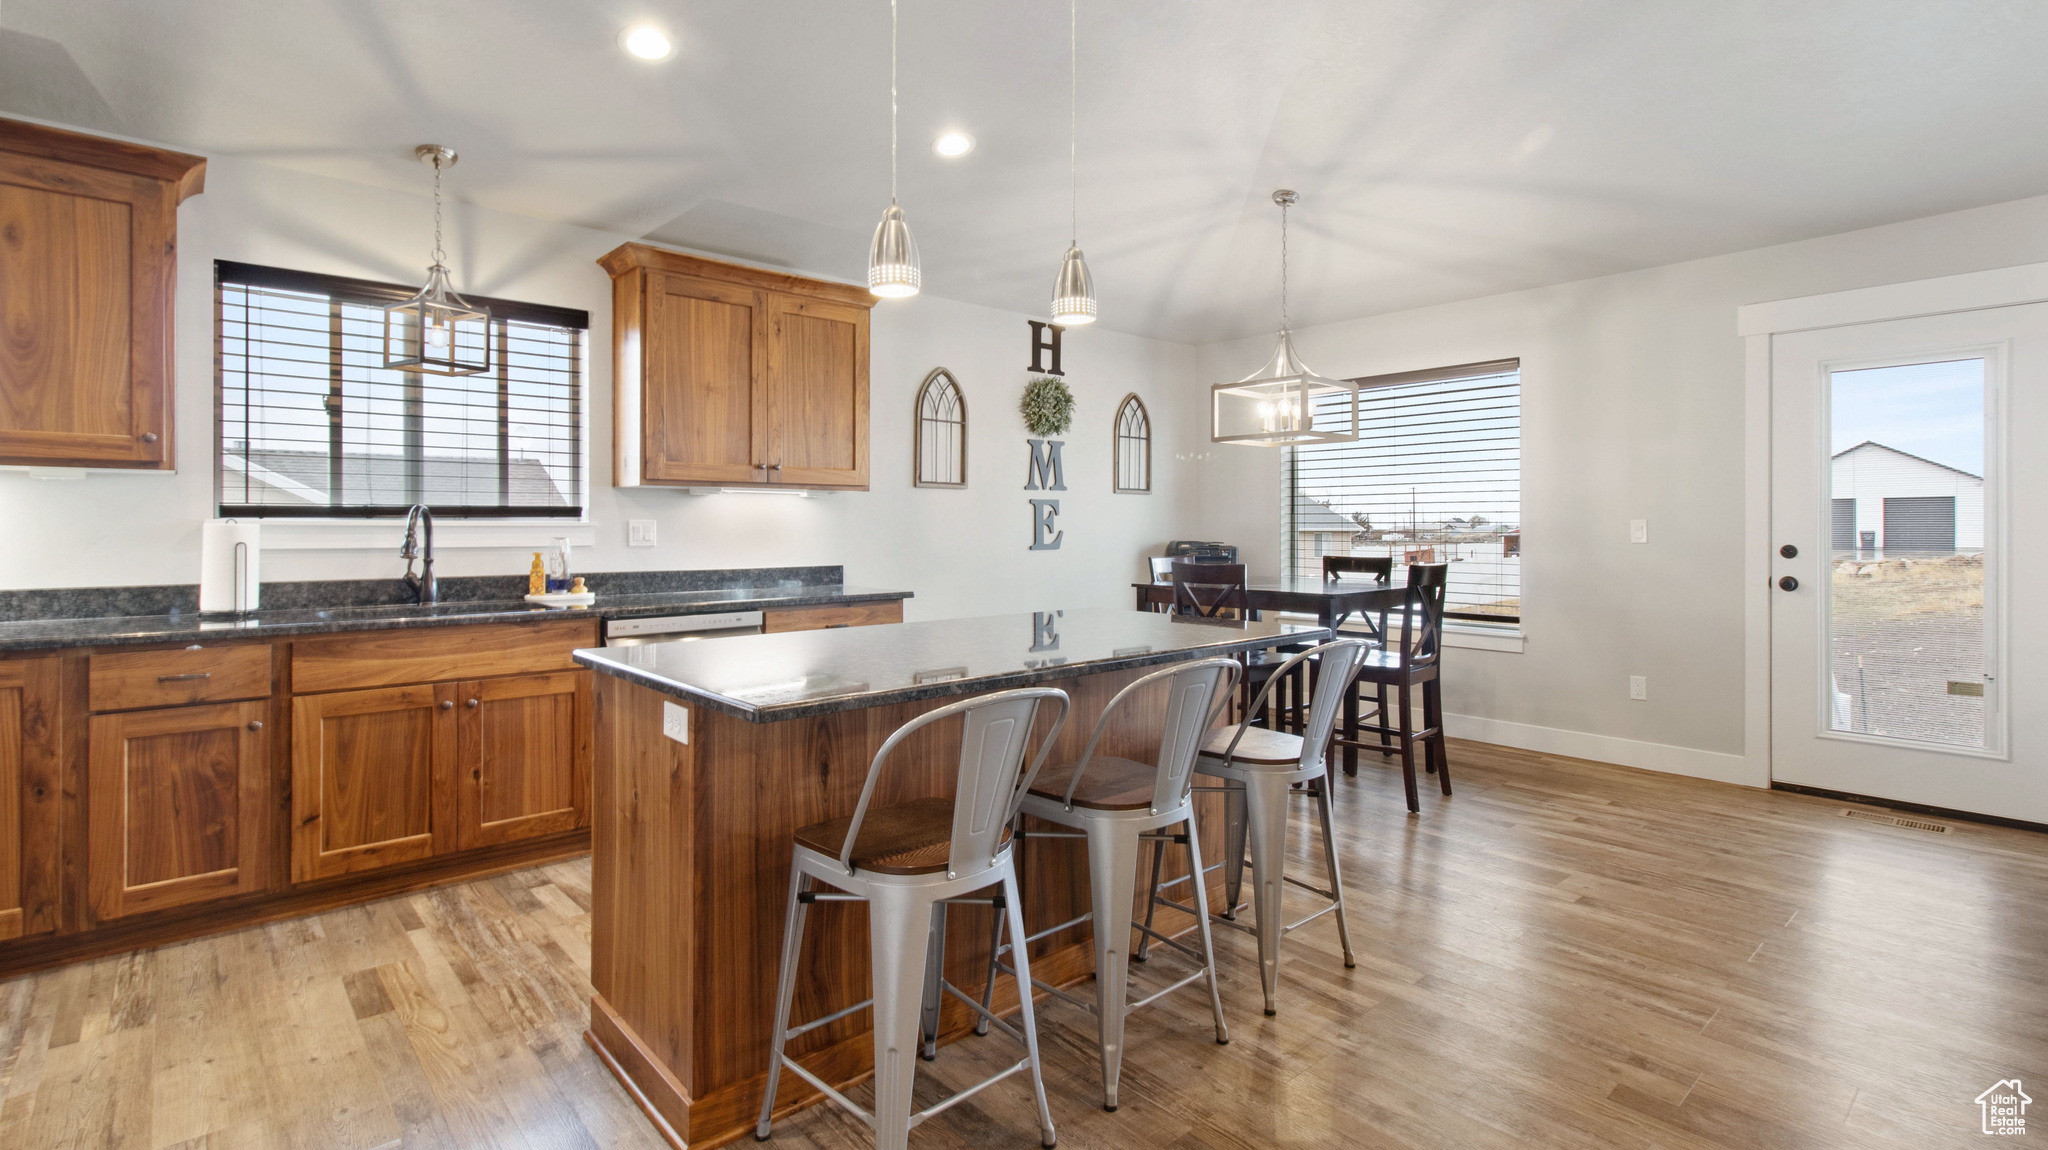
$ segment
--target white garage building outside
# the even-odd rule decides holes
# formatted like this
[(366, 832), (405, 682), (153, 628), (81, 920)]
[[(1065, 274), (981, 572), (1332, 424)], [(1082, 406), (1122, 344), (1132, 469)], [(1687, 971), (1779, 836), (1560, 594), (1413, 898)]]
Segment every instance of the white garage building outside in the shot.
[(1832, 550), (1838, 554), (1852, 552), (1871, 557), (1878, 555), (1979, 553), (1984, 547), (1983, 482), (1982, 477), (1868, 440), (1834, 455), (1832, 463)]

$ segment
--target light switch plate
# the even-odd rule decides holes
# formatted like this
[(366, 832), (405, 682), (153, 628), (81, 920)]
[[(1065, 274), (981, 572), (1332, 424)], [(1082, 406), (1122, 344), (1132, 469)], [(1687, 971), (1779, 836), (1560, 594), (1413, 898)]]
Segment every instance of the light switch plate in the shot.
[(687, 745), (689, 741), (689, 711), (684, 707), (672, 702), (663, 701), (663, 735), (675, 741)]
[(656, 520), (629, 520), (628, 525), (628, 547), (652, 547), (656, 545)]
[(1642, 519), (1635, 519), (1630, 521), (1630, 543), (1635, 544), (1647, 544), (1647, 521)]
[(1647, 691), (1646, 676), (1632, 675), (1629, 679), (1629, 697), (1633, 700), (1643, 701), (1647, 700)]

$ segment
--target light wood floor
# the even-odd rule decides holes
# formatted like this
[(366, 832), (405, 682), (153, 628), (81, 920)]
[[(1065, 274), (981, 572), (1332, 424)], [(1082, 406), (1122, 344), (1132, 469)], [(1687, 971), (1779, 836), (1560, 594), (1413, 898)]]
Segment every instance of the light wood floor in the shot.
[[(1359, 968), (1343, 969), (1327, 919), (1288, 938), (1279, 1018), (1261, 1016), (1251, 938), (1223, 931), (1231, 1046), (1212, 1044), (1203, 995), (1185, 992), (1133, 1017), (1119, 1113), (1099, 1110), (1091, 1025), (1061, 1003), (1041, 1007), (1048, 1078), (1062, 1146), (1211, 1150), (1239, 1147), (1924, 1147), (1978, 1145), (1976, 1094), (2005, 1077), (2048, 1086), (2048, 835), (1958, 823), (1946, 836), (1843, 819), (1841, 804), (1453, 742), (1459, 794), (1404, 815), (1397, 774), (1371, 765), (1337, 791)], [(577, 861), (0, 982), (0, 1147), (647, 1147), (661, 1144), (586, 1046), (588, 863)], [(915, 1147), (1035, 1146), (1027, 1091), (1009, 1082), (918, 1129)], [(867, 1147), (865, 1128), (824, 1106), (777, 1126), (782, 1146)], [(999, 1037), (948, 1046), (929, 1077), (955, 1085), (1011, 1054)], [(1311, 845), (1297, 839), (1296, 864), (1313, 877)]]

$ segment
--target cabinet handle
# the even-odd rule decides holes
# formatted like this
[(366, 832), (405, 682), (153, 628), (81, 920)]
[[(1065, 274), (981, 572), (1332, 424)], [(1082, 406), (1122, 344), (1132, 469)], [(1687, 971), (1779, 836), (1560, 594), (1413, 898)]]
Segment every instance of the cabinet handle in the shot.
[(454, 705), (453, 701), (444, 700), (439, 703), (439, 708), (444, 711), (452, 710)]
[(467, 707), (473, 709), (479, 707), (479, 699), (475, 698), (471, 698), (467, 700)]
[(158, 676), (158, 683), (207, 680), (211, 678), (211, 672), (198, 672)]
[(144, 433), (140, 438), (143, 443), (149, 444), (153, 444), (157, 442), (159, 437), (156, 433)]
[(783, 465), (778, 462), (767, 466), (770, 471), (780, 471)]
[(264, 722), (252, 720), (247, 725), (247, 729), (252, 732), (257, 732), (263, 730)]

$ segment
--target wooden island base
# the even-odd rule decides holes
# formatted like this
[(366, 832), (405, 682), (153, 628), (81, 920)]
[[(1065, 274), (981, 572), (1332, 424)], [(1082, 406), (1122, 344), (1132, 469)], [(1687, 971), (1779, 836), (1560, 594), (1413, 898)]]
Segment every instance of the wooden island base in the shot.
[[(730, 1142), (752, 1131), (762, 1099), (794, 830), (852, 812), (874, 752), (898, 726), (955, 698), (895, 704), (762, 724), (691, 704), (688, 745), (663, 736), (663, 704), (686, 706), (669, 696), (606, 674), (597, 677), (592, 896), (592, 1016), (587, 1039), (674, 1145), (702, 1148)], [(819, 1017), (870, 996), (865, 907), (822, 903), (812, 907), (792, 1022)], [(1019, 866), (1029, 930), (1072, 919), (1089, 905), (1085, 848), (1078, 840), (1027, 840)], [(958, 753), (958, 723), (940, 723), (917, 734), (894, 754), (873, 800), (877, 805), (951, 792)], [(860, 1012), (791, 1042), (790, 1055), (842, 1089), (868, 1077), (873, 1067), (870, 1013)], [(1095, 721), (1116, 691), (1154, 667), (1060, 679), (1075, 708), (1048, 763), (1078, 759)], [(947, 978), (963, 988), (983, 985), (991, 926), (987, 910), (962, 907), (949, 916), (946, 959)], [(1033, 976), (1057, 986), (1092, 977), (1092, 946), (1086, 926), (1045, 938), (1031, 953)], [(1097, 752), (1149, 760), (1156, 750), (1164, 693), (1129, 704)], [(823, 1096), (790, 1074), (778, 1093), (778, 1113), (802, 1109)], [(1221, 801), (1202, 795), (1204, 851), (1220, 856)], [(942, 1042), (970, 1032), (971, 1012), (948, 998), (941, 1016)], [(1159, 925), (1170, 933), (1193, 926), (1191, 918), (1163, 910)], [(1014, 1009), (1012, 982), (999, 979), (997, 1001)], [(1169, 851), (1168, 874), (1185, 874), (1185, 854)]]

